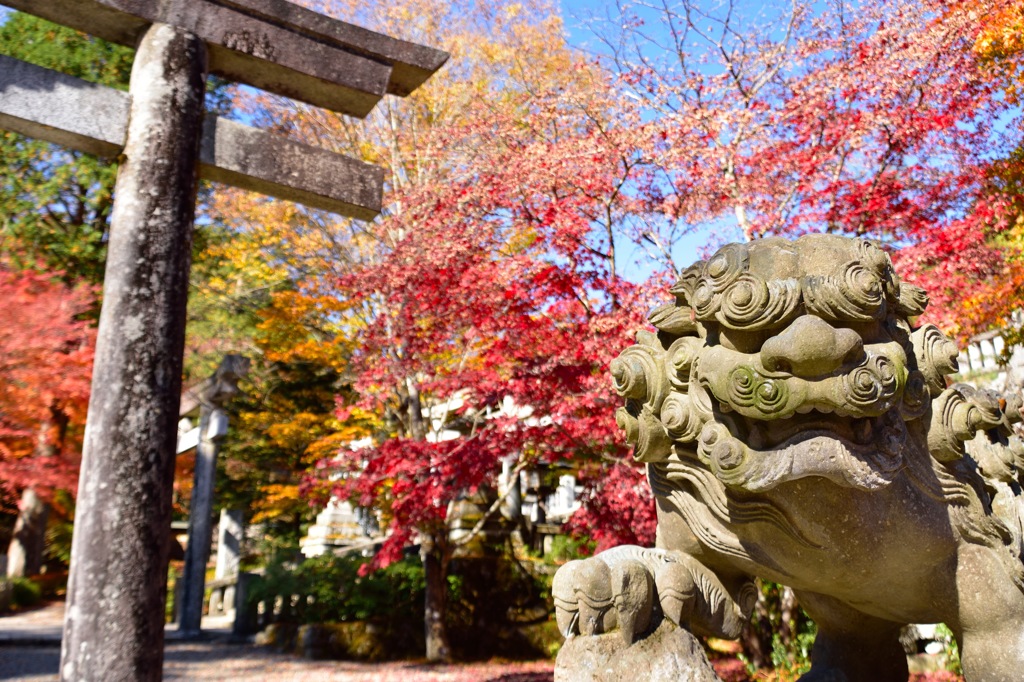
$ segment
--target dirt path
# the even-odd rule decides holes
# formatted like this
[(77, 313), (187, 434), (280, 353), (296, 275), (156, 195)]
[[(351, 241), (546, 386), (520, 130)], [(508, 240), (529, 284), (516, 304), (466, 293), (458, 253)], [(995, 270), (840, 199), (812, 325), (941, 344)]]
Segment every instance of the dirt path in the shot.
[[(432, 666), (415, 662), (398, 662), (371, 664), (336, 661), (310, 661), (249, 644), (232, 644), (218, 639), (194, 642), (176, 641), (169, 638), (165, 648), (164, 679), (181, 681), (226, 680), (242, 682), (324, 682), (336, 680), (342, 682), (550, 682), (553, 678), (553, 663), (549, 661), (521, 663), (495, 662), (460, 665)], [(57, 602), (15, 614), (0, 617), (0, 681), (15, 680), (22, 682), (52, 682), (58, 679), (60, 635), (64, 604)]]
[[(164, 680), (195, 681), (209, 680), (247, 682), (482, 682), (550, 682), (553, 678), (551, 662), (510, 663), (486, 663), (451, 666), (431, 666), (408, 662), (368, 664), (334, 661), (310, 661), (280, 654), (260, 647), (212, 642), (169, 642), (165, 651)], [(5, 645), (0, 647), (0, 680), (17, 680), (21, 682), (53, 682), (58, 679), (59, 647), (20, 647)]]

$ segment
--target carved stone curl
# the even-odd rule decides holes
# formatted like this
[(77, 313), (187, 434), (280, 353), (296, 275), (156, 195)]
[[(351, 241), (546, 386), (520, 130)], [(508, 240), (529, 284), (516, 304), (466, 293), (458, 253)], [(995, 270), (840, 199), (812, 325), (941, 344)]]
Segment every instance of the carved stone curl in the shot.
[(906, 660), (897, 638), (902, 623), (946, 622), (957, 636), (967, 680), (1016, 679), (1024, 668), (1020, 636), (1024, 623), (1024, 497), (1024, 445), (1012, 432), (1023, 401), (963, 385), (947, 386), (947, 377), (957, 371), (955, 344), (934, 326), (910, 327), (928, 301), (922, 289), (900, 282), (885, 251), (869, 241), (810, 234), (795, 241), (773, 239), (730, 245), (685, 271), (671, 291), (676, 301), (655, 310), (650, 319), (659, 334), (644, 334), (612, 364), (615, 387), (626, 400), (617, 415), (638, 460), (645, 462), (659, 506), (658, 548), (621, 547), (560, 569), (553, 588), (559, 623), (568, 636), (593, 636), (617, 628), (625, 647), (657, 631), (663, 619), (702, 634), (734, 637), (756, 596), (750, 579), (758, 577), (790, 585), (819, 627), (810, 679), (907, 680)]

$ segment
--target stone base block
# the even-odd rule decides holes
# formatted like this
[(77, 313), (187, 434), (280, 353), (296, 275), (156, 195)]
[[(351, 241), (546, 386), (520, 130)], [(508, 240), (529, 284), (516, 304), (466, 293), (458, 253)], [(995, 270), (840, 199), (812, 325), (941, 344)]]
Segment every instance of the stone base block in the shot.
[(699, 641), (695, 636), (665, 620), (656, 630), (627, 647), (620, 634), (616, 632), (591, 637), (577, 636), (566, 641), (557, 656), (554, 678), (555, 682), (618, 682), (625, 680), (652, 682), (720, 682)]

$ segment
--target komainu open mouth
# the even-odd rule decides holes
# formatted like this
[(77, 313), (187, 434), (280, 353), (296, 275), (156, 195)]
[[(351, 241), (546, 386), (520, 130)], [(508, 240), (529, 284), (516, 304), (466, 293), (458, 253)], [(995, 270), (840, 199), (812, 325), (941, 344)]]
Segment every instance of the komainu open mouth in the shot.
[[(845, 420), (828, 419), (826, 414), (814, 413), (777, 421), (760, 423), (745, 419), (730, 419), (732, 429), (719, 421), (705, 424), (698, 440), (698, 457), (727, 486), (757, 492), (769, 490), (785, 482), (812, 476), (825, 478), (839, 485), (865, 490), (876, 490), (887, 486), (901, 469), (907, 434), (906, 425), (894, 412), (879, 417)], [(732, 430), (741, 431), (746, 430), (745, 436)]]
[(852, 418), (843, 419), (822, 411), (816, 410), (806, 414), (797, 414), (789, 418), (770, 421), (763, 421), (739, 417), (732, 419), (725, 417), (720, 418), (730, 429), (731, 433), (753, 449), (762, 450), (774, 449), (806, 438), (807, 434), (829, 435), (848, 442), (851, 447), (879, 445), (878, 436), (889, 429), (887, 416)]

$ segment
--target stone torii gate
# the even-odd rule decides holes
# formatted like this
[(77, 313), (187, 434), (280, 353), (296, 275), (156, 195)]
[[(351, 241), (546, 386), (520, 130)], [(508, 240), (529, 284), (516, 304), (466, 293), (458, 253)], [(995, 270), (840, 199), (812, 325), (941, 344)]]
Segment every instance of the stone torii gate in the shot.
[(162, 676), (165, 598), (176, 426), (180, 393), (186, 300), (197, 178), (201, 176), (368, 220), (380, 212), (383, 173), (372, 166), (210, 116), (204, 117), (205, 82), (208, 72), (358, 118), (366, 116), (385, 94), (408, 95), (444, 63), (449, 55), (338, 21), (281, 0), (0, 0), (3, 4), (137, 49), (128, 95), (6, 58), (0, 64), (0, 127), (90, 152), (120, 155), (78, 498), (60, 672), (62, 680), (159, 680)]

